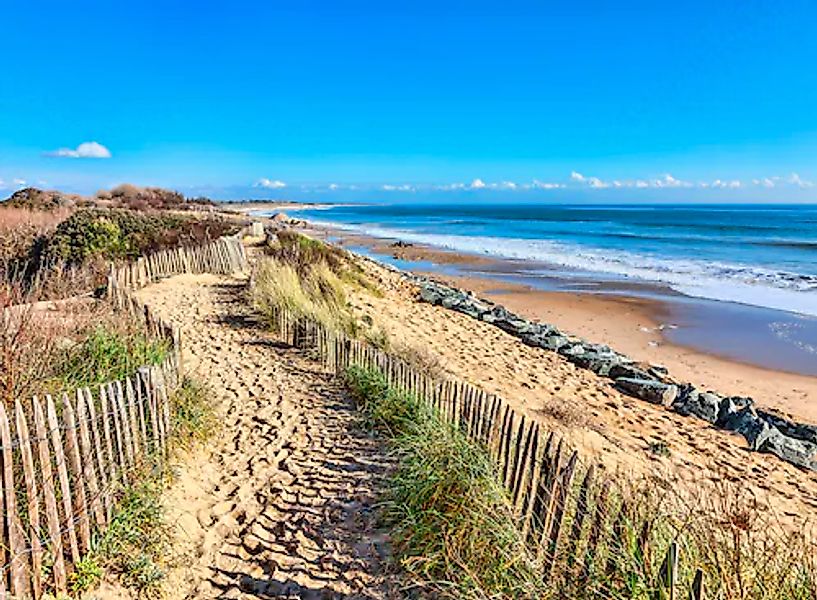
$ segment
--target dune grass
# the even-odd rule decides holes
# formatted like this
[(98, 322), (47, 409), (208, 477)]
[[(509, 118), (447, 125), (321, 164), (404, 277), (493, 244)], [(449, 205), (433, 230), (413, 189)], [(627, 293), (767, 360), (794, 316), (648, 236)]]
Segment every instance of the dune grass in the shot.
[(346, 382), (368, 425), (386, 435), (398, 459), (398, 466), (390, 481), (384, 504), (384, 518), (391, 527), (394, 544), (401, 567), (417, 586), (435, 597), (466, 598), (537, 598), (545, 594), (534, 563), (516, 523), (510, 503), (485, 449), (471, 441), (461, 432), (447, 424), (431, 409), (412, 395), (391, 387), (380, 371), (353, 367), (346, 372)]
[[(79, 597), (98, 586), (103, 578), (117, 578), (124, 587), (134, 591), (139, 598), (158, 599), (167, 596), (165, 581), (168, 570), (176, 564), (177, 557), (173, 547), (173, 526), (169, 520), (162, 498), (163, 492), (173, 479), (174, 472), (159, 457), (148, 457), (147, 461), (131, 474), (130, 484), (121, 491), (110, 523), (105, 529), (94, 533), (91, 550), (77, 563), (70, 577), (71, 591)], [(206, 441), (216, 430), (218, 424), (214, 414), (211, 390), (197, 381), (186, 377), (170, 399), (173, 408), (170, 437), (171, 448), (175, 450), (187, 450)]]

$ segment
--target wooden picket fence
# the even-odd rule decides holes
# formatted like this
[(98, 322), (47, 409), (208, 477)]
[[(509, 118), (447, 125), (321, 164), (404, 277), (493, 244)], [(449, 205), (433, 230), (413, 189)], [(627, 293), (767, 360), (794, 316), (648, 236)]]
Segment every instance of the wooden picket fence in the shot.
[[(410, 392), (433, 407), (443, 420), (457, 427), (488, 450), (516, 511), (524, 537), (543, 565), (545, 578), (558, 587), (561, 597), (575, 597), (571, 592), (582, 588), (582, 595), (613, 596), (615, 587), (625, 585), (624, 576), (635, 573), (652, 583), (651, 598), (675, 600), (681, 586), (679, 571), (679, 548), (676, 542), (656, 539), (649, 520), (639, 520), (598, 466), (582, 464), (577, 451), (570, 449), (556, 433), (547, 431), (538, 422), (515, 410), (503, 399), (465, 382), (452, 379), (434, 379), (393, 354), (383, 351), (362, 340), (350, 338), (315, 321), (293, 317), (282, 310), (274, 317), (277, 332), (285, 342), (297, 347), (315, 349), (327, 368), (339, 375), (352, 365), (379, 369), (391, 384)], [(686, 583), (691, 600), (704, 598), (702, 569), (690, 569)], [(590, 593), (581, 587), (592, 581), (606, 581), (609, 587)]]
[(247, 269), (247, 256), (241, 240), (242, 234), (251, 230), (246, 228), (240, 233), (233, 236), (225, 236), (211, 242), (196, 246), (184, 246), (172, 248), (141, 257), (130, 263), (117, 268), (112, 266), (108, 278), (108, 294), (117, 305), (125, 302), (123, 295), (128, 290), (139, 289), (163, 278), (183, 274), (198, 274), (205, 273), (229, 275)]
[(0, 404), (0, 456), (2, 464), (0, 499), (4, 515), (0, 523), (0, 598), (40, 598), (48, 589), (65, 594), (71, 569), (90, 549), (93, 532), (104, 529), (110, 521), (119, 494), (139, 468), (165, 454), (171, 425), (170, 396), (181, 378), (179, 358), (169, 326), (150, 317), (149, 329), (166, 333), (170, 350), (160, 365), (140, 367), (130, 378), (101, 384), (95, 389), (86, 387), (54, 397), (33, 398), (29, 404), (16, 399), (13, 407)]
[(181, 330), (159, 318), (133, 295), (133, 291), (167, 276), (188, 273), (230, 274), (247, 269), (247, 259), (239, 236), (229, 236), (199, 246), (169, 249), (141, 258), (130, 264), (111, 268), (108, 278), (108, 297), (115, 307), (142, 321), (146, 334), (167, 344), (167, 356), (160, 365), (142, 367), (122, 381), (105, 382), (94, 389), (86, 387), (56, 396), (34, 397), (29, 404), (17, 398), (13, 406), (0, 405), (0, 587), (0, 598), (41, 598), (49, 590), (63, 595), (68, 591), (72, 569), (90, 549), (95, 533), (103, 531), (113, 516), (120, 493), (144, 467), (160, 463), (167, 453), (172, 424), (170, 397), (182, 380)]

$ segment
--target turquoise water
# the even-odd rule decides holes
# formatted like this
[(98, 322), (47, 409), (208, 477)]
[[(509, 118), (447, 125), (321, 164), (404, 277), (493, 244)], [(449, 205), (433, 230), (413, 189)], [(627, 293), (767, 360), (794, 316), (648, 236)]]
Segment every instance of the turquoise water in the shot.
[(338, 206), (330, 209), (297, 211), (302, 217), (379, 237), (397, 238), (459, 251), (535, 261), (581, 274), (594, 274), (662, 284), (690, 296), (729, 301), (817, 316), (817, 206), (547, 206), (502, 204), (460, 205), (403, 204), (397, 205)]
[(499, 277), (521, 279), (538, 287), (592, 290), (599, 281), (627, 290), (639, 287), (665, 289), (673, 300), (679, 325), (668, 336), (689, 345), (781, 369), (781, 362), (799, 372), (817, 372), (817, 206), (706, 205), (634, 205), (610, 206), (506, 204), (436, 205), (418, 202), (408, 204), (347, 205), (292, 211), (299, 217), (354, 232), (430, 245), (446, 249), (506, 259), (517, 266)]

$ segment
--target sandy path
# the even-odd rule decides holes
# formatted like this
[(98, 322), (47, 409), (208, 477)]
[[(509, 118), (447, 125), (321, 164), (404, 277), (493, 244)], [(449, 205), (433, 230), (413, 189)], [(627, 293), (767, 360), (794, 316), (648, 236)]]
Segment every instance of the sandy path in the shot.
[(372, 503), (389, 465), (379, 444), (356, 426), (354, 412), (336, 383), (297, 351), (281, 347), (254, 322), (241, 298), (243, 283), (212, 276), (179, 276), (144, 289), (139, 296), (157, 311), (183, 327), (186, 368), (211, 385), (216, 393), (222, 432), (209, 453), (200, 452), (179, 466), (180, 476), (168, 493), (168, 506), (179, 526), (183, 566), (171, 574), (170, 595), (176, 598), (390, 598), (390, 581), (383, 574), (382, 560), (386, 550), (385, 535), (376, 529)]

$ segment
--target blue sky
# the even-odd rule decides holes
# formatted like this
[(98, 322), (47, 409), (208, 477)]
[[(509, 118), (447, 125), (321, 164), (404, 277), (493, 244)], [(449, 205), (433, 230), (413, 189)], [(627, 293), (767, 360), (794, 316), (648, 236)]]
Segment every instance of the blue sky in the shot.
[(566, 200), (817, 201), (817, 5), (811, 0), (690, 2), (374, 2), (93, 2), (5, 1), (0, 72), (0, 196), (23, 183), (87, 192), (125, 182), (161, 185), (219, 197), (344, 198), (359, 197), (508, 197)]

